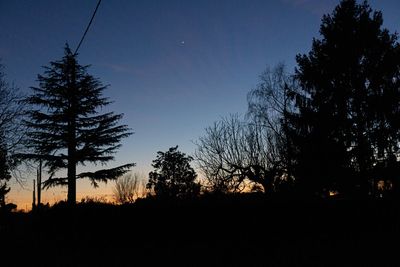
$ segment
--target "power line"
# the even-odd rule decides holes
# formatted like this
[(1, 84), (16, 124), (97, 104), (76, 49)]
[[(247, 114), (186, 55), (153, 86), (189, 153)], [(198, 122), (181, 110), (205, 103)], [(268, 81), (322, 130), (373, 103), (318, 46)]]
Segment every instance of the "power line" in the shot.
[(101, 0), (99, 0), (93, 14), (87, 27), (74, 53), (76, 55), (86, 35), (90, 27), (95, 16), (99, 6), (101, 2)]

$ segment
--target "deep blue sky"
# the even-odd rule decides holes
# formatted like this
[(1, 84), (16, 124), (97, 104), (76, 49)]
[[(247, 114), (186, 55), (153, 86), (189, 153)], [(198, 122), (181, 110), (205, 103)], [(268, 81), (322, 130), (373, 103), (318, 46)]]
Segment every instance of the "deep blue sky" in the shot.
[[(89, 72), (110, 86), (106, 93), (114, 102), (110, 108), (116, 112), (125, 114), (123, 122), (128, 124), (136, 133), (125, 141), (112, 166), (119, 163), (134, 162), (138, 164), (136, 170), (146, 173), (151, 169), (150, 165), (158, 150), (166, 150), (177, 144), (183, 152), (191, 155), (194, 151), (193, 141), (203, 134), (204, 128), (228, 113), (246, 113), (246, 93), (257, 84), (259, 75), (267, 65), (274, 65), (279, 62), (285, 62), (290, 70), (295, 66), (295, 54), (309, 52), (313, 36), (317, 38), (321, 15), (330, 12), (339, 1), (327, 0), (286, 0), (200, 1), (103, 0), (90, 30), (79, 52), (80, 64), (92, 64)], [(72, 0), (66, 1), (36, 0), (12, 1), (0, 0), (0, 57), (5, 67), (8, 80), (13, 82), (24, 91), (29, 92), (29, 86), (34, 86), (37, 74), (42, 72), (41, 66), (47, 65), (50, 61), (61, 59), (66, 41), (74, 49), (79, 41), (98, 0)], [(400, 1), (376, 0), (370, 2), (372, 9), (383, 10), (384, 24), (391, 32), (400, 30)]]

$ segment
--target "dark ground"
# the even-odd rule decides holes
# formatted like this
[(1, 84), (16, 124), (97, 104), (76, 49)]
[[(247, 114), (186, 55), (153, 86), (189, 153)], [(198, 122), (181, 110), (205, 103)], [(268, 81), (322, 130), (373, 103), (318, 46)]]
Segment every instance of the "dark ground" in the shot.
[(400, 205), (392, 200), (294, 200), (266, 199), (262, 196), (249, 194), (222, 198), (213, 196), (187, 202), (160, 202), (148, 200), (140, 201), (133, 205), (119, 206), (91, 203), (81, 204), (72, 210), (61, 204), (37, 214), (12, 213), (2, 217), (0, 261), (0, 266), (145, 266), (149, 265), (166, 266), (325, 266), (400, 266), (399, 254), (400, 232)]

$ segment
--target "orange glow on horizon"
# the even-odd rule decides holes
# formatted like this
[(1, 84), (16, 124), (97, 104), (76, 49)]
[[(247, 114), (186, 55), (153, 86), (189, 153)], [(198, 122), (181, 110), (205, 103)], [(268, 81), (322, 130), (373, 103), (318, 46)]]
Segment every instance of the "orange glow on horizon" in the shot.
[(338, 195), (338, 191), (332, 190), (329, 191), (329, 196), (332, 197)]
[[(112, 189), (115, 184), (111, 182), (107, 184), (100, 184), (98, 188), (94, 188), (91, 186), (89, 181), (79, 181), (77, 185), (77, 196), (76, 200), (78, 204), (83, 199), (87, 200), (90, 199), (107, 202), (112, 202), (114, 201)], [(32, 190), (28, 189), (19, 188), (18, 186), (14, 186), (6, 197), (6, 203), (13, 203), (17, 205), (17, 211), (21, 211), (28, 212), (32, 209)], [(67, 198), (67, 188), (63, 187), (57, 187), (46, 190), (42, 190), (42, 196), (41, 203), (44, 205), (48, 204), (51, 205), (61, 201), (65, 201)]]

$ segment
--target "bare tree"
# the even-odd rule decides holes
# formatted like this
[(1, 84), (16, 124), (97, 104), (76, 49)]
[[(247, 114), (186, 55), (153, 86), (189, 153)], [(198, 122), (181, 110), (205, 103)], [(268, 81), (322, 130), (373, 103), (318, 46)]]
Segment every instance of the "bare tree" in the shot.
[(223, 193), (240, 191), (244, 189), (243, 184), (243, 178), (238, 168), (233, 168), (233, 165), (237, 166), (241, 165), (242, 160), (242, 156), (238, 146), (239, 135), (243, 134), (241, 124), (237, 115), (232, 115), (229, 119), (226, 118), (213, 124), (213, 126), (206, 128), (206, 134), (196, 142), (197, 148), (194, 155), (200, 169), (205, 176), (205, 182), (204, 186), (210, 191)]
[(290, 168), (291, 159), (290, 142), (288, 135), (288, 129), (287, 114), (292, 114), (294, 107), (291, 94), (296, 87), (296, 83), (292, 76), (286, 74), (284, 65), (280, 64), (272, 69), (268, 69), (260, 76), (261, 80), (257, 87), (248, 93), (249, 111), (244, 120), (240, 119), (238, 115), (233, 115), (218, 122), (206, 129), (206, 134), (198, 140), (195, 155), (197, 162), (206, 177), (206, 184), (212, 191), (229, 192), (242, 191), (250, 182), (257, 186), (262, 186), (264, 192), (269, 193), (277, 189), (278, 185), (291, 179)]
[(275, 161), (278, 161), (285, 180), (293, 180), (292, 169), (294, 157), (293, 156), (293, 148), (292, 141), (290, 137), (290, 131), (294, 130), (290, 127), (290, 117), (298, 113), (295, 103), (294, 98), (298, 89), (298, 83), (294, 75), (288, 73), (284, 64), (280, 63), (272, 68), (268, 67), (265, 70), (260, 76), (260, 83), (252, 90), (248, 94), (248, 110), (247, 117), (253, 120), (267, 131), (271, 132), (274, 136), (274, 145), (275, 151), (274, 155)]
[(233, 115), (218, 122), (206, 129), (206, 134), (198, 140), (195, 155), (197, 161), (200, 168), (206, 176), (206, 184), (212, 191), (223, 192), (239, 192), (245, 189), (249, 183), (257, 186), (261, 185), (264, 191), (268, 193), (272, 191), (275, 180), (280, 176), (280, 162), (276, 158), (277, 152), (276, 141), (276, 137), (273, 133), (254, 121), (241, 121), (238, 115)]
[(16, 178), (17, 182), (21, 183), (21, 176), (18, 175), (17, 168), (19, 161), (14, 156), (24, 148), (25, 129), (22, 123), (22, 119), (26, 113), (25, 105), (21, 101), (23, 97), (15, 86), (10, 84), (5, 80), (5, 76), (2, 65), (0, 63), (0, 207), (5, 206), (5, 196), (10, 190), (7, 183), (12, 177)]
[(145, 196), (146, 194), (145, 181), (144, 183), (143, 175), (136, 173), (128, 173), (123, 176), (118, 178), (115, 182), (115, 187), (113, 188), (113, 192), (114, 198), (116, 202), (121, 204), (128, 203), (133, 203), (137, 199)]
[(260, 81), (258, 85), (248, 93), (248, 116), (255, 118), (277, 133), (280, 133), (280, 129), (287, 113), (292, 112), (295, 107), (291, 97), (291, 93), (296, 90), (297, 85), (294, 76), (287, 73), (285, 65), (282, 63), (278, 63), (274, 68), (267, 67), (260, 76)]

